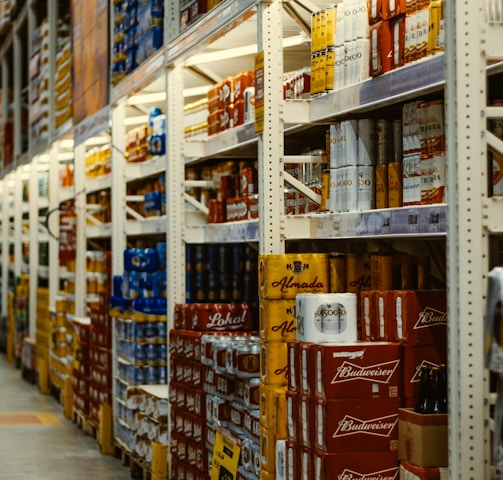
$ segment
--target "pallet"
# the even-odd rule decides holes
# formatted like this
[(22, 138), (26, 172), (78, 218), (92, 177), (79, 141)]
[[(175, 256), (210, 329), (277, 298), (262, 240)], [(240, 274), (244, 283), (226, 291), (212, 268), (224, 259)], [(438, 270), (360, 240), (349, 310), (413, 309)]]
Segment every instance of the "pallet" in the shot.
[(21, 366), (21, 374), (23, 379), (31, 384), (37, 384), (38, 382), (38, 375), (36, 370), (25, 366)]
[(151, 469), (150, 464), (146, 462), (130, 452), (125, 446), (118, 442), (115, 442), (115, 457), (121, 460), (121, 464), (126, 467), (129, 467), (130, 475), (133, 480), (151, 480)]
[(96, 424), (92, 421), (82, 412), (74, 408), (72, 415), (72, 420), (83, 432), (83, 433), (92, 437), (95, 439), (97, 438), (98, 429)]
[(144, 460), (140, 459), (134, 455), (131, 455), (130, 460), (129, 466), (130, 470), (130, 475), (133, 480), (151, 480), (151, 472), (150, 463), (145, 462)]

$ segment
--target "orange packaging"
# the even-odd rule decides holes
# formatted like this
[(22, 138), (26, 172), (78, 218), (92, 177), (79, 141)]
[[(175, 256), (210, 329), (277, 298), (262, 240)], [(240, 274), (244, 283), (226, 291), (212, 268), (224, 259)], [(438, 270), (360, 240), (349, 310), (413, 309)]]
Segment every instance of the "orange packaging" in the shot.
[(233, 82), (233, 96), (232, 98), (233, 102), (237, 102), (239, 100), (244, 100), (244, 93), (247, 88), (254, 86), (254, 72), (250, 71), (242, 71), (234, 77)]
[(393, 48), (392, 31), (392, 23), (388, 20), (382, 20), (370, 26), (370, 57), (369, 74), (371, 77), (380, 75), (389, 71), (392, 69)]
[(384, 165), (377, 165), (375, 169), (376, 180), (375, 181), (375, 187), (376, 209), (389, 208), (388, 186), (388, 167), (385, 163)]
[(392, 162), (388, 164), (388, 188), (389, 208), (403, 207), (403, 181), (402, 162)]
[[(369, 24), (373, 24), (378, 22), (378, 21), (382, 20), (382, 6), (383, 0), (367, 0), (367, 8), (369, 19)], [(390, 0), (384, 0), (384, 3), (386, 3)]]
[(382, 4), (381, 8), (382, 14), (382, 19), (386, 20), (397, 16), (406, 13), (406, 0), (382, 0)]
[(218, 106), (221, 108), (228, 104), (232, 103), (234, 96), (234, 81), (233, 77), (227, 77), (217, 85), (218, 89)]

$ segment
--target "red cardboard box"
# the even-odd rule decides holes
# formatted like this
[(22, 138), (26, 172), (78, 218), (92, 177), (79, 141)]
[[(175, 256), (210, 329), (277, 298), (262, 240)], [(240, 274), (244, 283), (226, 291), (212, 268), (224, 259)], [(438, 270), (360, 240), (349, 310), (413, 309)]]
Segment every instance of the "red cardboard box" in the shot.
[(400, 399), (368, 399), (326, 400), (316, 399), (315, 425), (316, 431), (315, 445), (317, 449), (329, 453), (334, 453), (390, 451), (396, 451), (398, 447), (398, 409), (401, 405)]
[(303, 395), (299, 395), (297, 399), (298, 417), (297, 415), (298, 421), (296, 428), (297, 436), (297, 443), (302, 446), (310, 449), (314, 448), (313, 441), (313, 436), (315, 424), (314, 418), (315, 414), (315, 401), (314, 397)]
[(397, 16), (406, 13), (406, 0), (382, 0), (382, 19), (389, 19)]
[(427, 468), (421, 467), (402, 461), (400, 464), (400, 479), (409, 480), (409, 479), (418, 480), (443, 480), (448, 478), (448, 468), (444, 467), (433, 467)]
[(399, 341), (411, 345), (437, 345), (442, 346), (446, 344), (447, 340), (447, 298), (445, 290), (425, 290), (407, 291), (395, 291), (394, 296), (394, 302), (395, 320), (394, 324), (395, 338)]
[(313, 370), (313, 361), (312, 357), (314, 344), (303, 342), (299, 342), (298, 351), (299, 361), (298, 359), (299, 371), (299, 393), (306, 395), (314, 395), (314, 385), (310, 385), (314, 379)]
[(377, 339), (376, 326), (376, 320), (377, 316), (376, 309), (376, 302), (375, 297), (377, 292), (373, 290), (360, 292), (361, 312), (361, 339), (364, 341), (373, 341)]
[(287, 420), (287, 439), (293, 442), (297, 442), (298, 415), (297, 394), (293, 392), (287, 391), (286, 396)]
[(313, 345), (315, 361), (315, 395), (321, 399), (368, 398), (396, 398), (401, 396), (402, 386), (401, 357), (401, 346), (397, 343), (360, 342), (355, 344), (325, 345)]
[(297, 448), (297, 453), (299, 457), (298, 461), (299, 469), (299, 475), (296, 477), (303, 480), (317, 480), (314, 475), (314, 461), (313, 452), (311, 449), (299, 446)]
[(384, 452), (326, 453), (315, 449), (314, 454), (314, 471), (316, 480), (347, 479), (368, 479), (391, 480), (398, 480), (399, 476), (399, 470), (397, 452)]
[(298, 457), (297, 448), (298, 448), (296, 443), (291, 441), (286, 441), (286, 459), (285, 470), (287, 474), (286, 478), (291, 479), (295, 479), (298, 472)]
[(403, 394), (405, 398), (417, 398), (419, 394), (420, 378), (420, 370), (422, 365), (437, 366), (441, 364), (447, 364), (447, 346), (445, 345), (438, 347), (434, 345), (403, 345), (402, 348), (403, 355), (402, 359), (403, 367)]
[(298, 374), (299, 376), (298, 347), (299, 343), (295, 341), (296, 342), (288, 342), (287, 346), (288, 364), (288, 390), (292, 392), (299, 392), (299, 381)]

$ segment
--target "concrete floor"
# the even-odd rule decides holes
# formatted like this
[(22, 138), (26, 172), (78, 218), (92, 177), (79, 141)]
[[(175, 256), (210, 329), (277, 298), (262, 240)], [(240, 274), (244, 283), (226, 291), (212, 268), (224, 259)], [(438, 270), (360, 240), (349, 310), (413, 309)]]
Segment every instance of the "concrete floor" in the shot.
[[(103, 456), (99, 451), (98, 445), (95, 439), (86, 435), (73, 423), (64, 417), (62, 408), (53, 397), (40, 395), (37, 386), (30, 384), (21, 378), (21, 371), (7, 362), (4, 354), (0, 354), (0, 480), (125, 480), (131, 478), (129, 468), (122, 466), (120, 460), (111, 456)], [(48, 418), (53, 420), (52, 424), (44, 424), (39, 421), (31, 422), (27, 425), (21, 425), (23, 419), (28, 421), (29, 417), (17, 417), (13, 415), (22, 413), (49, 414), (31, 418)]]

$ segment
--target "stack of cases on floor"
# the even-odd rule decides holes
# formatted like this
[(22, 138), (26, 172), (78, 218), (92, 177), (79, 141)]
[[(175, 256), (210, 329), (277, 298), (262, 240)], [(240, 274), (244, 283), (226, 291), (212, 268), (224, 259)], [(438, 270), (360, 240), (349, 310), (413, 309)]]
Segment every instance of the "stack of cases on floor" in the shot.
[(112, 365), (112, 320), (109, 311), (107, 294), (100, 294), (100, 305), (91, 307), (90, 320), (91, 318), (91, 342), (89, 351), (90, 369), (89, 402), (89, 416), (92, 422), (99, 424), (100, 416), (100, 409), (101, 405), (107, 405), (112, 406), (112, 390), (113, 386)]
[(328, 257), (324, 254), (286, 254), (284, 255), (261, 255), (259, 259), (260, 328), (261, 354), (261, 371), (260, 414), (261, 424), (260, 437), (262, 478), (266, 479), (281, 478), (277, 468), (276, 445), (282, 445), (288, 434), (286, 427), (288, 376), (288, 342), (296, 339), (295, 297), (299, 293), (328, 293)]
[(146, 384), (167, 384), (167, 339), (166, 324), (167, 320), (165, 244), (160, 243), (154, 248), (136, 248), (124, 250), (125, 273), (114, 279), (114, 294), (110, 299), (109, 311), (115, 322), (117, 372), (116, 381), (117, 422), (115, 426), (116, 436), (130, 452), (133, 448), (135, 432), (133, 422), (133, 412), (127, 405), (127, 394), (130, 387)]
[(114, 38), (113, 51), (112, 80), (115, 85), (135, 69), (163, 45), (163, 2), (159, 0), (119, 0), (114, 3)]
[(58, 27), (56, 62), (55, 93), (55, 119), (56, 129), (63, 127), (68, 121), (72, 119), (73, 110), (72, 89), (72, 58), (70, 32), (69, 26), (60, 21)]
[[(260, 361), (259, 337), (255, 335), (258, 323), (257, 298), (257, 254), (253, 251), (244, 252), (242, 245), (222, 245), (221, 266), (193, 265), (188, 270), (188, 284), (200, 286), (201, 291), (194, 292), (194, 298), (207, 298), (211, 289), (213, 300), (220, 303), (193, 303), (176, 306), (174, 322), (175, 327), (170, 333), (170, 392), (172, 435), (171, 446), (173, 478), (188, 478), (205, 479), (209, 478), (217, 425), (240, 443), (242, 448), (238, 478), (257, 479), (260, 473), (259, 433), (260, 429), (259, 407)], [(246, 257), (246, 266), (234, 264), (229, 269), (229, 254), (234, 249), (233, 259)], [(188, 254), (189, 260), (208, 257)]]
[(89, 408), (90, 372), (91, 374), (90, 361), (91, 327), (91, 320), (87, 317), (75, 317), (73, 320), (73, 326), (74, 332), (73, 339), (74, 343), (73, 347), (72, 380), (73, 404), (74, 410), (82, 417), (89, 418)]
[[(37, 368), (39, 376), (45, 371), (48, 376), (49, 368), (50, 342), (50, 332), (51, 328), (50, 323), (49, 298), (49, 290), (46, 288), (39, 288), (37, 290), (37, 303), (36, 334), (35, 338), (36, 342)], [(44, 384), (48, 385), (49, 377), (40, 380), (40, 385)], [(43, 362), (44, 366), (41, 366)]]
[(127, 392), (126, 406), (131, 412), (131, 421), (133, 428), (133, 441), (131, 447), (131, 452), (139, 459), (150, 464), (152, 460), (152, 443), (156, 442), (164, 445), (168, 445), (168, 389), (166, 385), (144, 385), (146, 386), (133, 387), (129, 388)]

